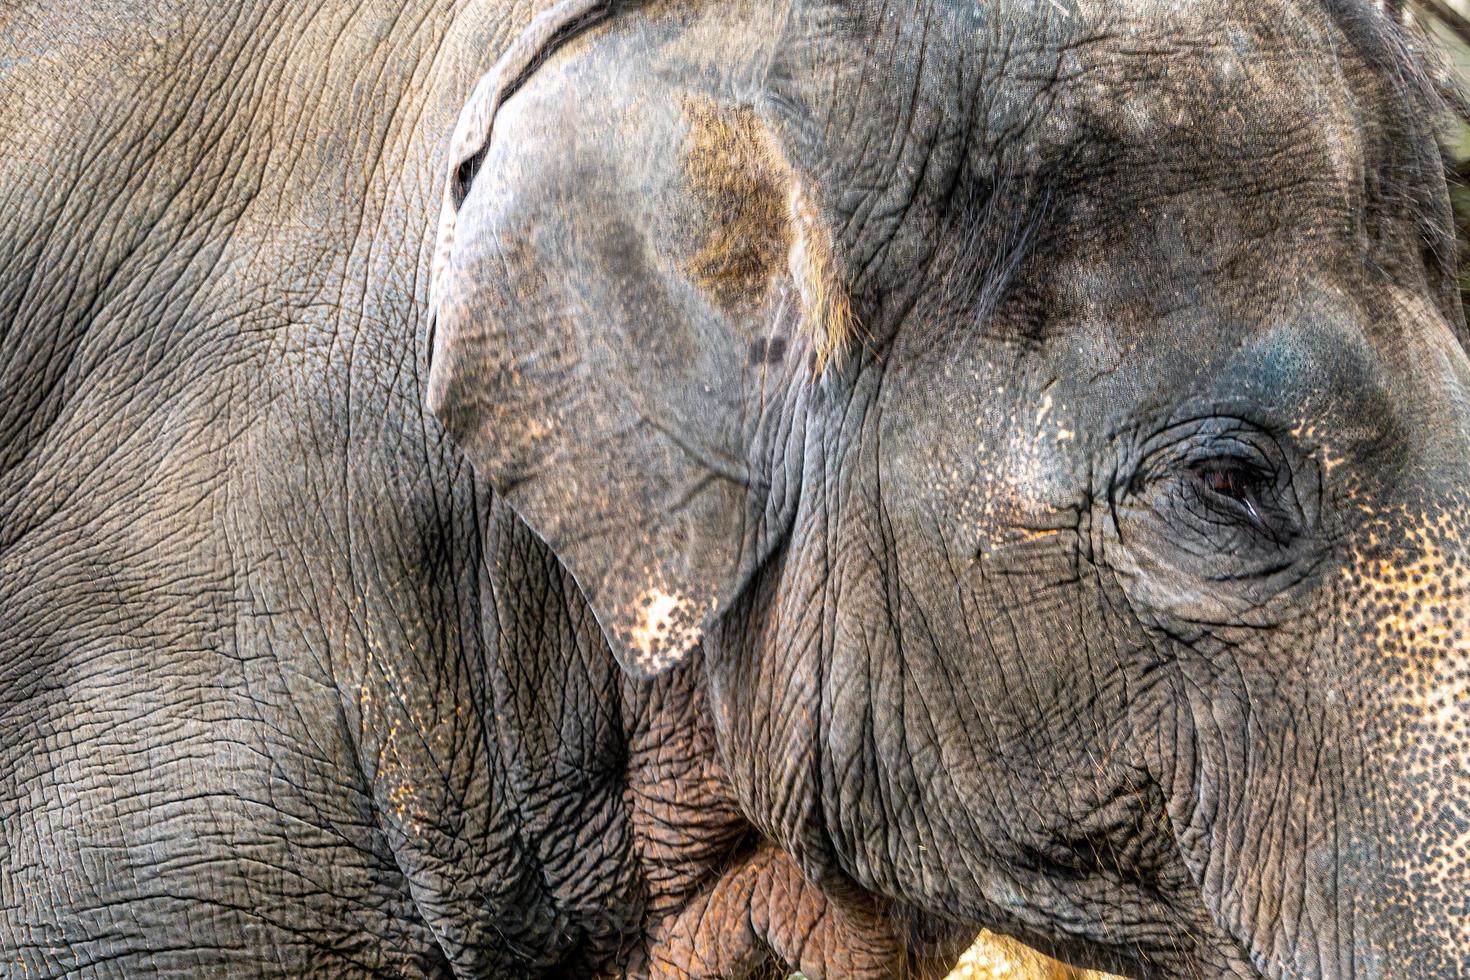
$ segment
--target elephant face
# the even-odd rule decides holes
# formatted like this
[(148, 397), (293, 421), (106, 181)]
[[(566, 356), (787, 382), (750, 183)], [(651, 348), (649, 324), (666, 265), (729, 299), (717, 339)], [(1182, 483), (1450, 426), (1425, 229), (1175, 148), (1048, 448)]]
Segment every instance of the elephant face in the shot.
[(882, 895), (926, 930), (993, 924), (1069, 957), (1136, 973), (1295, 976), (1457, 975), (1470, 969), (1470, 707), (1465, 486), (1470, 485), (1470, 366), (1449, 324), (1458, 322), (1444, 189), (1425, 95), (1388, 25), (1342, 2), (1223, 3), (767, 4), (647, 5), (570, 40), (566, 25), (603, 12), (596, 4), (561, 3), (532, 34), (565, 42), (553, 56), (512, 51), (466, 107), (440, 232), (431, 405), (471, 458), (573, 571), (624, 666), (653, 674), (702, 643), (730, 778), (752, 819), (821, 883)]

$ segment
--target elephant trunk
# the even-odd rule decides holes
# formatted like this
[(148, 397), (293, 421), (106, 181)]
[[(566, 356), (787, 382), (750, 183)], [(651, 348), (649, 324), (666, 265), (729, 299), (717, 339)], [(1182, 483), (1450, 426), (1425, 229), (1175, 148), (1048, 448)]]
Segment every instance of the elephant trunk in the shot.
[(1470, 977), (1470, 729), (1470, 552), (1461, 558), (1453, 519), (1420, 522), (1389, 548), (1368, 550), (1342, 576), (1339, 611), (1317, 635), (1333, 637), (1335, 670), (1316, 667), (1292, 681), (1262, 686), (1237, 713), (1212, 708), (1219, 727), (1199, 731), (1200, 742), (1226, 743), (1231, 730), (1248, 734), (1226, 749), (1202, 748), (1222, 783), (1208, 796), (1226, 802), (1192, 814), (1181, 844), (1188, 854), (1191, 833), (1210, 844), (1195, 850), (1197, 880), (1219, 921), (1240, 941), (1261, 974), (1273, 977)]

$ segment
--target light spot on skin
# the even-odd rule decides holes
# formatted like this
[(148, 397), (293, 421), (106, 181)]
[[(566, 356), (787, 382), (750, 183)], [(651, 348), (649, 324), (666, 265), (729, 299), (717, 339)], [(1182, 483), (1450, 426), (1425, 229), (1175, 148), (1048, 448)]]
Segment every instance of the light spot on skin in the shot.
[(635, 641), (639, 650), (645, 652), (651, 649), (655, 642), (666, 633), (672, 615), (680, 604), (680, 600), (676, 597), (660, 590), (652, 590), (642, 598), (641, 603), (644, 607), (644, 618), (642, 624), (634, 631)]
[(1051, 393), (1042, 396), (1030, 428), (1013, 426), (1006, 450), (995, 469), (991, 492), (987, 494), (988, 504), (1003, 503), (999, 510), (987, 505), (987, 516), (1003, 524), (1028, 526), (1037, 518), (1053, 510), (1045, 490), (1053, 483), (1053, 468), (1056, 464), (1054, 451), (1047, 444), (1072, 441), (1076, 431), (1059, 423), (1057, 414), (1066, 415), (1066, 405), (1057, 405)]
[(632, 627), (625, 635), (625, 641), (634, 667), (641, 672), (656, 673), (674, 664), (689, 650), (701, 642), (702, 636), (700, 605), (692, 598), (671, 593), (658, 585), (643, 592), (635, 604)]
[(1324, 474), (1331, 474), (1343, 461), (1342, 457), (1335, 453), (1331, 446), (1322, 441), (1322, 436), (1316, 424), (1303, 422), (1291, 430), (1291, 436), (1305, 445), (1310, 446), (1322, 467)]

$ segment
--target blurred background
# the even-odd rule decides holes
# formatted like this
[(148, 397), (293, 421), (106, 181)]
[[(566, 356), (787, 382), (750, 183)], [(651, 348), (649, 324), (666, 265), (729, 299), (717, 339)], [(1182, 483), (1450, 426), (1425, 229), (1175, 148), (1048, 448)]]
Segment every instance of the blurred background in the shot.
[(1451, 197), (1455, 206), (1460, 246), (1460, 277), (1462, 296), (1470, 304), (1470, 185), (1470, 122), (1470, 53), (1470, 0), (1402, 0), (1392, 4), (1412, 27), (1421, 33), (1436, 50), (1445, 74), (1444, 84), (1460, 94), (1452, 102), (1459, 108), (1446, 123), (1445, 136), (1447, 159), (1451, 174)]
[(1008, 938), (985, 931), (951, 974), (947, 980), (1047, 980), (1118, 980), (1105, 974), (1075, 969), (1047, 958)]

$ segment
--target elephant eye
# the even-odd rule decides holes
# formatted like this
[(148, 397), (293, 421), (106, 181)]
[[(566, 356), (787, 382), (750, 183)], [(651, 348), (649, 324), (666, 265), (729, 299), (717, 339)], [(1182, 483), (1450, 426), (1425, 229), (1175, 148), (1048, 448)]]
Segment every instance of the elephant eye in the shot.
[(1216, 496), (1234, 502), (1256, 523), (1261, 523), (1259, 498), (1264, 482), (1264, 475), (1249, 467), (1230, 461), (1212, 461), (1195, 468), (1195, 475), (1207, 491)]
[(1136, 554), (1150, 553), (1164, 563), (1153, 568), (1172, 566), (1204, 583), (1266, 581), (1298, 563), (1320, 541), (1314, 533), (1317, 489), (1307, 465), (1299, 462), (1294, 444), (1243, 418), (1221, 415), (1193, 419), (1157, 432), (1145, 445), (1115, 501), (1120, 540)]
[(1199, 462), (1190, 468), (1189, 494), (1196, 506), (1192, 508), (1210, 522), (1243, 525), (1276, 545), (1285, 544), (1291, 536), (1292, 523), (1279, 498), (1279, 488), (1273, 474), (1250, 461), (1232, 457), (1220, 457)]

